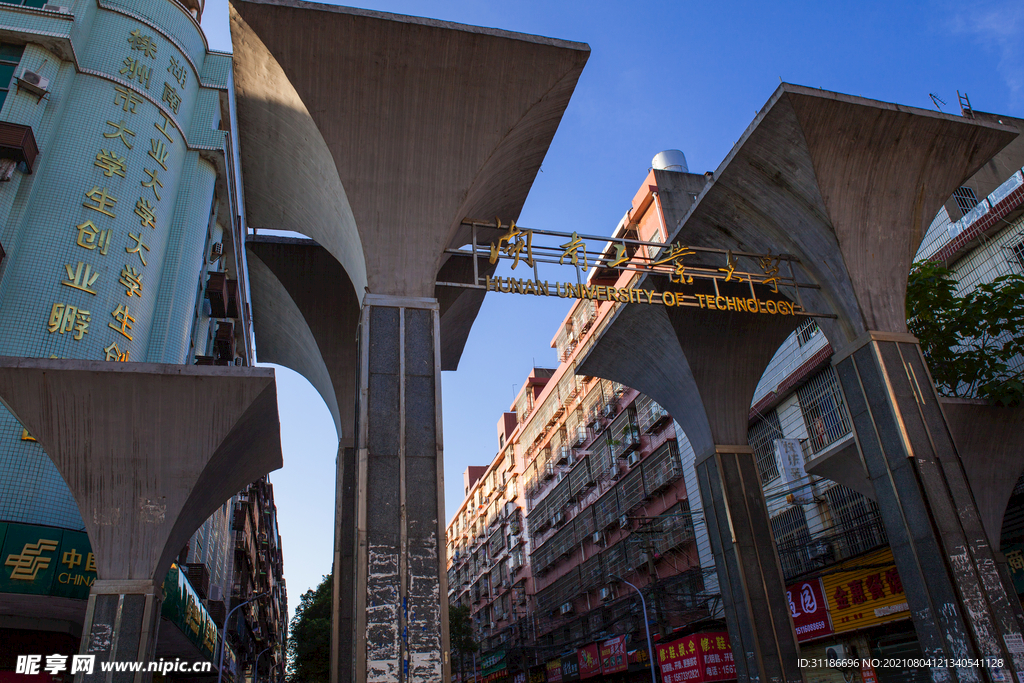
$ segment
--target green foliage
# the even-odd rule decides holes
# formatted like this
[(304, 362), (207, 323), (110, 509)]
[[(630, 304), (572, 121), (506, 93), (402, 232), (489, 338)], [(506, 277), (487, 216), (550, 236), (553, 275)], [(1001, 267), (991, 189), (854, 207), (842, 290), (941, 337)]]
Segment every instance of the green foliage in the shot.
[(330, 679), (332, 588), (333, 579), (331, 575), (325, 575), (317, 588), (306, 591), (301, 597), (291, 623), (288, 647), (290, 665), (288, 683), (327, 683)]
[(470, 609), (468, 605), (449, 604), (449, 637), (452, 663), (458, 662), (460, 672), (464, 674), (467, 658), (480, 649), (479, 644), (474, 641), (472, 635), (472, 627)]
[(923, 261), (914, 264), (909, 276), (907, 292), (908, 329), (919, 339), (938, 391), (945, 395), (959, 397), (981, 397), (1003, 405), (1017, 405), (1024, 395), (1020, 371), (1013, 371), (1009, 364), (1024, 353), (1024, 276), (1016, 274), (1001, 276), (990, 283), (980, 284), (962, 297), (956, 294), (958, 284), (951, 271), (933, 262)]

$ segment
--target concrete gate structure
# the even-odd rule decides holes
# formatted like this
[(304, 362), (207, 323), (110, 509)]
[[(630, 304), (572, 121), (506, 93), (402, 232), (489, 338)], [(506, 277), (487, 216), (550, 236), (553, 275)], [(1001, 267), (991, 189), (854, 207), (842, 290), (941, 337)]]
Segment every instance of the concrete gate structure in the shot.
[[(916, 339), (907, 333), (905, 311), (906, 273), (932, 216), (961, 183), (1018, 134), (1010, 127), (785, 84), (781, 85), (692, 204), (678, 200), (679, 174), (655, 172), (673, 242), (755, 253), (785, 253), (797, 256), (805, 280), (819, 288), (801, 290), (807, 309), (837, 314), (819, 323), (837, 352), (834, 361), (851, 415), (859, 452), (875, 494), (925, 656), (943, 661), (958, 659), (1001, 660), (1002, 665), (932, 670), (933, 680), (1005, 680), (1024, 671), (1020, 606), (1004, 587), (948, 424)], [(795, 660), (796, 644), (755, 463), (746, 442), (748, 410), (755, 386), (783, 331), (754, 315), (722, 311), (714, 315), (660, 307), (642, 311), (622, 306), (578, 371), (627, 383), (656, 399), (677, 418), (694, 446), (704, 506), (741, 680), (799, 681), (802, 677)], [(626, 350), (648, 354), (639, 364), (624, 358)], [(648, 275), (647, 285), (664, 290), (668, 284)], [(738, 344), (738, 335), (761, 335)]]
[(254, 321), (261, 360), (285, 365), (304, 375), (324, 397), (339, 433), (331, 681), (436, 681), (449, 679), (444, 528), (440, 371), (455, 369), (484, 292), (435, 285), (473, 266), (472, 260), (444, 252), (468, 244), (472, 234), (460, 224), (466, 216), (517, 218), (589, 54), (587, 45), (431, 20), (289, 0), (272, 2), (239, 0), (231, 8), (235, 87), (246, 210), (250, 226), (300, 233), (310, 240), (255, 237), (248, 248)]

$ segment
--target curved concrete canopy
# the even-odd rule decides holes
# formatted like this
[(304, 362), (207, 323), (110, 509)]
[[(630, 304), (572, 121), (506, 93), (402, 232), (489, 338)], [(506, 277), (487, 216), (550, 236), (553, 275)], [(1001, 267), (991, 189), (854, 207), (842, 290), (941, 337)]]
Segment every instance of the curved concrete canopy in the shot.
[[(334, 420), (339, 439), (349, 433), (343, 429), (339, 405), (332, 379), (315, 338), (306, 320), (284, 286), (267, 266), (251, 249), (247, 249), (253, 325), (257, 340), (257, 356), (259, 361), (277, 364), (299, 373), (318, 391), (328, 408)], [(347, 428), (351, 431), (351, 417)]]
[(821, 321), (837, 352), (867, 329), (905, 333), (905, 288), (911, 261), (935, 213), (958, 186), (1018, 134), (1012, 127), (787, 84), (779, 87), (730, 152), (687, 215), (669, 229), (673, 239), (686, 244), (757, 252), (789, 253), (798, 256), (807, 275), (823, 289), (802, 291), (807, 309), (837, 313), (839, 322)]
[(282, 465), (274, 370), (258, 368), (227, 368), (96, 361), (0, 358), (0, 401), (37, 438), (76, 498), (95, 554), (98, 578), (160, 580), (189, 538), (208, 516), (241, 488)]
[[(357, 244), (347, 225), (311, 213), (291, 217), (288, 206), (315, 206), (337, 191), (335, 171), (350, 206), (365, 261), (366, 283), (372, 293), (432, 297), (435, 278), (445, 260), (444, 249), (468, 241), (460, 222), (467, 217), (517, 218), (589, 54), (587, 45), (444, 22), (291, 0), (264, 1), (235, 0), (232, 13), (236, 94), (240, 129), (247, 129), (240, 146), (249, 223), (258, 227), (291, 229), (316, 239), (342, 262), (362, 298), (363, 284), (347, 251)], [(320, 170), (325, 146), (336, 168), (328, 173), (329, 188), (308, 180), (311, 173), (291, 169), (310, 156)], [(344, 229), (348, 245), (338, 247), (330, 232)]]
[[(357, 361), (357, 330), (360, 312), (360, 304), (352, 283), (341, 265), (329, 252), (311, 240), (271, 237), (252, 237), (247, 242), (247, 252), (267, 270), (259, 274), (262, 280), (259, 295), (253, 290), (254, 322), (260, 359), (285, 365), (304, 375), (320, 392), (335, 418), (339, 439), (349, 443), (354, 437), (355, 399)], [(274, 311), (288, 310), (288, 317), (274, 317)], [(292, 337), (291, 330), (302, 333)]]

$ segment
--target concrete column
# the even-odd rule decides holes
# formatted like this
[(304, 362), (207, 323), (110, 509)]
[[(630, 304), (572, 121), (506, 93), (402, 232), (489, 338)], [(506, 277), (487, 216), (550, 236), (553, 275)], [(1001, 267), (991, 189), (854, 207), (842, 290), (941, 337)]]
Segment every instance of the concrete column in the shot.
[(356, 500), (355, 485), (356, 448), (340, 444), (337, 459), (334, 559), (333, 566), (332, 638), (331, 683), (351, 683), (353, 679), (354, 645), (354, 626), (356, 592), (354, 579), (355, 573), (356, 532), (355, 519)]
[(935, 390), (916, 339), (909, 334), (869, 332), (834, 359), (864, 463), (873, 486), (922, 649), (926, 657), (1003, 660), (1003, 667), (993, 666), (932, 670), (933, 681), (984, 681), (986, 669), (991, 680), (1012, 680), (1009, 669), (1016, 671), (1019, 681), (1024, 671), (1024, 646), (1011, 595), (1005, 588)]
[(152, 680), (152, 672), (101, 672), (101, 662), (153, 662), (163, 596), (160, 587), (152, 580), (103, 580), (97, 579), (91, 587), (79, 653), (96, 656), (92, 674), (79, 673), (75, 675), (74, 683), (141, 683)]
[(784, 584), (780, 563), (774, 543), (760, 479), (751, 447), (746, 445), (717, 445), (700, 459), (696, 466), (706, 522), (713, 552), (739, 681), (799, 681), (803, 678), (796, 661), (799, 655), (784, 593), (776, 588)]
[(366, 295), (361, 316), (356, 478), (357, 522), (356, 585), (366, 587), (355, 595), (356, 680), (369, 682), (450, 681), (443, 518), (443, 488), (440, 381), (439, 308), (435, 299)]

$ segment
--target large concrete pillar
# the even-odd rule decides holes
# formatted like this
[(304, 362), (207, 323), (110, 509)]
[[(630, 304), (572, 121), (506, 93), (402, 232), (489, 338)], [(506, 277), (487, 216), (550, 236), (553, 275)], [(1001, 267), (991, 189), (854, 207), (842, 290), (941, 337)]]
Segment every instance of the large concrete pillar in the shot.
[(447, 581), (443, 553), (443, 489), (439, 325), (439, 310), (435, 299), (366, 295), (361, 320), (356, 479), (357, 498), (357, 584), (367, 588), (356, 595), (356, 638), (366, 646), (356, 648), (356, 681), (434, 681), (450, 679), (447, 635)]
[[(1019, 621), (1008, 613), (1011, 596), (997, 574), (993, 555), (916, 341), (907, 335), (905, 296), (910, 264), (933, 217), (952, 192), (1019, 133), (1014, 127), (783, 84), (748, 128), (674, 237), (687, 245), (789, 253), (800, 258), (796, 273), (816, 287), (801, 290), (803, 304), (810, 310), (835, 313), (836, 319), (819, 321), (838, 355), (836, 365), (850, 410), (857, 440), (875, 491), (922, 646), (930, 656), (979, 660), (989, 657), (1004, 661), (1005, 669), (989, 670), (992, 677), (1024, 675), (1024, 648)], [(985, 668), (932, 669), (933, 680), (979, 680)]]
[[(632, 386), (664, 406), (683, 429), (695, 450), (697, 474), (739, 681), (802, 681), (797, 661), (799, 652), (786, 597), (784, 582), (753, 451), (747, 442), (748, 414), (754, 390), (773, 354), (799, 321), (792, 316), (762, 315), (735, 312), (629, 305), (621, 306), (578, 369), (579, 373), (605, 377)], [(720, 283), (717, 288), (723, 296), (751, 296), (748, 284)], [(692, 292), (716, 294), (709, 283), (694, 283)], [(643, 286), (660, 289), (668, 283), (649, 276)], [(758, 299), (779, 298), (764, 287), (756, 287)], [(658, 183), (666, 206), (670, 179)]]
[(75, 682), (140, 683), (152, 680), (152, 672), (101, 673), (99, 663), (107, 661), (152, 661), (162, 601), (161, 583), (174, 557), (199, 525), (239, 489), (282, 465), (275, 382), (273, 370), (82, 361), (0, 358), (0, 400), (40, 443), (61, 474), (78, 503), (95, 557), (97, 579), (91, 588), (80, 653), (95, 655), (97, 664), (92, 675), (78, 674)]
[[(1005, 661), (1004, 666), (984, 665), (993, 680), (1003, 680), (1009, 669), (1021, 672), (1020, 609), (1007, 594), (970, 487), (917, 341), (911, 335), (871, 332), (858, 344), (851, 344), (834, 362), (847, 402), (860, 450), (903, 582), (923, 652), (927, 657), (968, 659), (980, 657)], [(979, 668), (963, 667), (949, 673), (935, 673), (935, 679), (983, 680)]]

